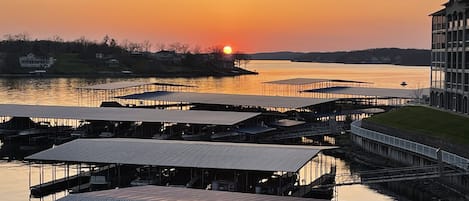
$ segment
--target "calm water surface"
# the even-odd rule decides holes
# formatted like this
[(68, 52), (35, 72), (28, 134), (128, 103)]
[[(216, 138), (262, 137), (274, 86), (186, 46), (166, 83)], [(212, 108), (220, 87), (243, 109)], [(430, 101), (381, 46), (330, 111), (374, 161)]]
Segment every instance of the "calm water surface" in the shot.
[[(262, 82), (299, 77), (312, 78), (343, 79), (370, 82), (372, 87), (395, 88), (401, 88), (400, 83), (404, 81), (408, 84), (407, 88), (422, 88), (429, 87), (429, 67), (408, 67), (388, 65), (364, 65), (342, 64), (294, 63), (287, 61), (251, 61), (246, 68), (259, 72), (259, 75), (251, 75), (235, 77), (221, 78), (208, 77), (200, 78), (150, 78), (124, 79), (120, 78), (104, 79), (68, 78), (18, 78), (14, 79), (0, 78), (0, 103), (55, 105), (78, 105), (77, 87), (108, 82), (130, 80), (134, 81), (159, 82), (186, 84), (198, 86), (197, 91), (204, 92), (247, 94), (265, 94)], [(28, 185), (29, 181), (29, 168), (26, 164), (17, 161), (9, 162), (0, 160), (0, 200), (7, 201), (20, 201), (29, 199)], [(337, 188), (337, 195), (335, 200), (348, 201), (356, 201), (367, 200), (382, 201), (395, 200), (395, 198), (380, 193), (363, 185), (354, 185)], [(346, 173), (350, 171), (345, 161), (337, 160), (338, 173)], [(42, 200), (50, 200), (64, 196), (63, 192), (46, 198)], [(33, 174), (33, 184), (37, 183), (37, 174)]]

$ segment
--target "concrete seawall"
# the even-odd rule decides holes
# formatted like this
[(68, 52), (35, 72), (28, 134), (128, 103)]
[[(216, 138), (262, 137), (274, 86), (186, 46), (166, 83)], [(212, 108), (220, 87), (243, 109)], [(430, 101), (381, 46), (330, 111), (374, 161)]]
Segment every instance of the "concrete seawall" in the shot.
[[(421, 166), (434, 164), (438, 163), (437, 154), (438, 148), (433, 147), (432, 145), (423, 143), (422, 141), (427, 142), (429, 141), (435, 143), (432, 139), (428, 140), (417, 141), (416, 139), (425, 138), (417, 134), (413, 134), (382, 127), (373, 127), (378, 125), (370, 125), (368, 124), (366, 129), (361, 123), (363, 123), (358, 121), (357, 122), (352, 123), (351, 141), (356, 145), (368, 152), (374, 153), (401, 163), (414, 166)], [(459, 168), (461, 172), (469, 171), (469, 159), (444, 149), (440, 146), (442, 150), (442, 161), (457, 168)], [(444, 182), (461, 191), (469, 194), (469, 176), (467, 175), (462, 176), (442, 177)], [(406, 139), (396, 136), (403, 136), (407, 137)], [(415, 137), (411, 139), (409, 136)]]
[(439, 148), (466, 158), (469, 158), (469, 149), (467, 149), (467, 146), (452, 143), (447, 141), (447, 140), (425, 134), (420, 133), (416, 131), (414, 132), (405, 131), (400, 129), (393, 128), (368, 121), (365, 120), (361, 122), (361, 127), (366, 129), (375, 131), (393, 136), (411, 141), (418, 142), (432, 147)]

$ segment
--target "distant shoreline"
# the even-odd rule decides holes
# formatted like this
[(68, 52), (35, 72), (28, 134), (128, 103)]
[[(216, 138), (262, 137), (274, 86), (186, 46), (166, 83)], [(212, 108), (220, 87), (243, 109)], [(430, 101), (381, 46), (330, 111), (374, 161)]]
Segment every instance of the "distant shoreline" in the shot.
[(291, 62), (306, 63), (326, 63), (343, 64), (359, 64), (370, 65), (374, 64), (381, 65), (387, 65), (404, 66), (409, 66), (426, 67), (430, 67), (430, 65), (420, 64), (403, 64), (385, 63), (374, 63), (370, 62), (366, 63), (357, 63), (359, 62), (354, 63), (340, 62), (336, 62), (312, 61), (300, 61), (290, 60)]
[(294, 62), (304, 62), (327, 63), (350, 64), (385, 64), (403, 66), (431, 66), (431, 51), (423, 49), (411, 49), (389, 48), (378, 48), (376, 49), (372, 49), (349, 51), (327, 52), (311, 52), (307, 53), (303, 52), (267, 52), (250, 54), (251, 60), (288, 60)]

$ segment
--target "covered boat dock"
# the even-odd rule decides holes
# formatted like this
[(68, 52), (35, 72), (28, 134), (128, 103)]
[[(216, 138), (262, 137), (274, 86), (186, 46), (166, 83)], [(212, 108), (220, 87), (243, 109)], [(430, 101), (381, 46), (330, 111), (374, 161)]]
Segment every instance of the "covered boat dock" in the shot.
[(309, 89), (315, 89), (331, 87), (338, 86), (366, 86), (372, 83), (367, 82), (357, 81), (351, 80), (333, 79), (319, 78), (292, 78), (288, 79), (269, 81), (263, 83), (263, 94), (275, 95), (292, 96), (310, 97), (319, 98), (323, 97), (318, 94), (305, 94), (301, 92)]
[[(322, 161), (312, 160), (324, 149), (328, 149), (336, 147), (299, 146), (208, 142), (196, 142), (140, 139), (78, 139), (35, 154), (26, 158), (29, 162), (44, 164), (61, 164), (67, 173), (70, 165), (77, 165), (79, 174), (84, 174), (82, 167), (90, 171), (89, 175), (101, 174), (107, 188), (128, 186), (135, 177), (136, 169), (146, 168), (149, 177), (153, 178), (155, 185), (178, 185), (194, 188), (243, 192), (285, 195), (309, 184), (327, 172), (326, 167), (322, 168)], [(54, 184), (53, 182), (45, 183), (41, 180), (38, 185), (31, 187), (32, 193), (44, 193), (43, 189)], [(72, 187), (63, 183), (61, 187), (66, 188)], [(39, 171), (42, 176), (44, 171)], [(320, 166), (321, 172), (318, 172)]]
[(123, 201), (121, 200), (130, 201), (217, 201), (221, 200), (226, 201), (267, 201), (265, 200), (274, 201), (326, 201), (326, 200), (306, 198), (288, 197), (273, 196), (269, 195), (254, 194), (230, 192), (214, 191), (208, 191), (193, 189), (172, 187), (150, 186), (144, 186), (140, 187), (134, 187), (84, 193), (78, 194), (72, 194), (58, 200), (59, 201), (82, 201), (86, 200), (101, 201)]
[(245, 122), (256, 121), (256, 117), (262, 113), (250, 112), (214, 111), (192, 110), (173, 110), (151, 109), (116, 107), (86, 107), (64, 106), (27, 105), (5, 104), (0, 104), (0, 139), (5, 139), (9, 143), (14, 143), (25, 144), (29, 146), (38, 144), (35, 139), (40, 139), (43, 144), (61, 144), (55, 141), (68, 141), (76, 137), (127, 137), (167, 139), (172, 138), (179, 138), (181, 134), (197, 134), (196, 132), (204, 132), (209, 133), (215, 130), (214, 126), (218, 126), (222, 129), (227, 129), (238, 125)]
[[(323, 94), (327, 97), (339, 97), (345, 99), (365, 99), (374, 100), (376, 105), (380, 103), (390, 105), (400, 105), (404, 104), (410, 100), (416, 100), (416, 102), (422, 102), (429, 97), (430, 88), (416, 89), (407, 89), (383, 88), (361, 87), (339, 86), (334, 87), (328, 87), (324, 88), (314, 89), (305, 90), (304, 92), (311, 93), (318, 93)], [(382, 100), (380, 102), (377, 100)]]
[(161, 90), (168, 91), (186, 91), (196, 87), (195, 86), (189, 85), (168, 83), (154, 82), (127, 81), (126, 81), (119, 82), (112, 82), (80, 87), (77, 88), (78, 92), (78, 105), (83, 106), (98, 106), (104, 101), (115, 101), (115, 96), (122, 96), (131, 94), (140, 93), (151, 91)]
[(339, 94), (352, 95), (352, 97), (357, 97), (370, 96), (386, 98), (406, 98), (410, 99), (415, 98), (420, 98), (425, 95), (428, 96), (429, 94), (429, 88), (421, 89), (405, 89), (383, 88), (359, 87), (331, 87), (325, 88), (306, 90), (305, 92), (329, 93), (334, 94)]
[(231, 94), (209, 93), (180, 92), (156, 91), (154, 92), (149, 92), (118, 97), (119, 99), (141, 100), (160, 101), (193, 103), (204, 104), (225, 105), (244, 106), (270, 108), (281, 108), (296, 109), (332, 102), (338, 100), (333, 98), (327, 99), (311, 98), (276, 96), (248, 95)]
[(171, 110), (149, 109), (130, 108), (90, 107), (58, 106), (32, 105), (0, 104), (0, 116), (5, 117), (30, 117), (50, 119), (62, 119), (85, 120), (121, 121), (161, 122), (197, 124), (218, 125), (233, 125), (259, 115), (261, 113), (239, 112), (211, 111), (189, 110)]

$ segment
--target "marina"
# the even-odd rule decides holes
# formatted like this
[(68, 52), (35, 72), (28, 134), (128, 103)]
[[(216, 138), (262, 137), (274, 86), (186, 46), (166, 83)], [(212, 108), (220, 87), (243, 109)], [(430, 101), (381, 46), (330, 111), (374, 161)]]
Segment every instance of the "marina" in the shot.
[[(200, 140), (218, 140), (234, 142), (244, 141), (262, 143), (274, 142), (295, 143), (294, 140), (317, 136), (341, 134), (345, 132), (347, 122), (338, 120), (337, 115), (344, 115), (340, 112), (336, 113), (338, 103), (344, 99), (267, 96), (164, 91), (146, 92), (147, 87), (155, 84), (125, 82), (108, 84), (91, 86), (86, 88), (103, 90), (105, 94), (115, 94), (114, 90), (127, 90), (117, 94), (130, 93), (135, 86), (145, 92), (120, 97), (106, 96), (93, 97), (91, 102), (96, 102), (103, 107), (43, 106), (21, 105), (0, 105), (1, 115), (10, 119), (3, 124), (9, 135), (13, 135), (19, 129), (12, 121), (18, 118), (27, 118), (26, 123), (31, 124), (29, 118), (47, 119), (51, 122), (67, 122), (71, 119), (75, 121), (69, 128), (75, 127), (70, 136), (81, 138), (103, 138), (128, 137), (111, 139), (78, 139), (24, 158), (29, 162), (41, 164), (39, 184), (31, 186), (31, 175), (29, 180), (32, 197), (40, 197), (62, 191), (67, 191), (75, 193), (87, 190), (99, 190), (130, 186), (150, 185), (183, 186), (193, 188), (238, 192), (332, 199), (336, 167), (331, 165), (329, 170), (323, 170), (321, 157), (317, 162), (316, 167), (312, 165), (313, 158), (323, 149), (331, 149), (326, 147), (317, 148), (299, 146), (188, 142), (180, 141), (162, 141), (154, 139), (171, 139)], [(63, 168), (65, 174), (63, 178), (44, 181), (42, 167), (44, 163)], [(89, 129), (79, 134), (80, 128), (85, 121), (91, 124), (96, 121), (106, 124), (105, 129), (98, 134), (92, 135)], [(110, 101), (116, 99), (131, 100), (159, 101), (157, 105), (125, 104)], [(369, 105), (352, 104), (347, 107), (360, 111), (357, 116), (375, 114), (374, 110), (357, 110)], [(153, 109), (160, 108), (160, 100), (165, 104), (182, 105), (178, 108)], [(76, 165), (78, 174), (72, 176), (68, 174), (70, 165)], [(309, 178), (301, 178), (300, 171), (304, 168), (305, 173), (309, 172)], [(142, 133), (138, 136), (136, 125), (140, 122)], [(345, 120), (353, 118), (354, 112), (346, 114)], [(122, 128), (118, 129), (123, 124), (130, 125), (123, 127), (130, 132), (122, 133)], [(148, 138), (151, 135), (153, 139), (128, 139), (130, 138)], [(235, 176), (230, 179), (226, 178), (230, 173)], [(144, 123), (150, 123), (151, 127), (144, 127)], [(376, 101), (373, 107), (380, 107)], [(2, 138), (7, 142), (12, 138)], [(19, 131), (19, 136), (26, 131)], [(56, 175), (55, 168), (51, 174)], [(178, 84), (164, 84), (173, 86)], [(273, 162), (282, 161), (278, 164)]]
[[(318, 98), (318, 102), (310, 98), (309, 102), (305, 102), (306, 107), (300, 104), (298, 109), (292, 104), (285, 106), (273, 105), (269, 102), (264, 100), (259, 102), (257, 107), (252, 100), (251, 103), (229, 102), (221, 100), (204, 104), (197, 96), (202, 97), (205, 95), (219, 96), (220, 93), (213, 93), (209, 90), (204, 92), (202, 85), (191, 89), (202, 92), (179, 91), (171, 92), (179, 96), (179, 98), (162, 100), (151, 100), (147, 103), (158, 103), (153, 106), (142, 103), (137, 98), (134, 103), (125, 103), (126, 100), (118, 99), (114, 100), (123, 101), (120, 105), (125, 106), (130, 108), (96, 108), (96, 106), (88, 108), (83, 108), (83, 111), (94, 110), (101, 112), (102, 116), (98, 118), (95, 116), (83, 116), (79, 113), (69, 116), (55, 116), (45, 115), (50, 108), (45, 111), (41, 111), (41, 115), (30, 113), (20, 115), (30, 117), (35, 122), (43, 121), (44, 122), (52, 122), (53, 125), (62, 125), (60, 126), (70, 125), (73, 129), (77, 129), (83, 122), (90, 121), (102, 121), (121, 122), (131, 121), (140, 124), (145, 124), (149, 127), (161, 128), (161, 123), (165, 127), (171, 127), (171, 124), (177, 125), (172, 131), (182, 134), (182, 130), (176, 127), (185, 127), (187, 123), (190, 127), (195, 126), (200, 124), (214, 128), (213, 132), (208, 139), (219, 141), (221, 138), (222, 141), (237, 142), (241, 141), (246, 142), (257, 142), (262, 141), (260, 136), (269, 141), (281, 141), (288, 144), (301, 142), (302, 137), (310, 137), (316, 135), (310, 132), (313, 131), (318, 132), (319, 136), (327, 135), (331, 134), (330, 125), (335, 125), (329, 121), (330, 115), (334, 113), (328, 108), (335, 108), (327, 105), (332, 104), (336, 105), (341, 102), (334, 98), (327, 99), (323, 102)], [(200, 122), (199, 115), (194, 115), (199, 122), (190, 121), (174, 123), (179, 121), (168, 117), (161, 119), (154, 118), (152, 119), (137, 119), (137, 122), (128, 118), (132, 116), (132, 111), (127, 114), (127, 110), (152, 110), (153, 114), (157, 114), (160, 110), (156, 109), (147, 109), (151, 106), (151, 108), (158, 108), (159, 101), (165, 104), (171, 103), (176, 106), (172, 108), (166, 108), (165, 111), (170, 111), (170, 113), (176, 113), (180, 112), (182, 116), (195, 112), (210, 112), (208, 114), (216, 114), (211, 112), (222, 112), (217, 114), (217, 117), (226, 113), (245, 113), (252, 114), (252, 117), (244, 119), (242, 117), (239, 122), (233, 121), (235, 127), (227, 124), (223, 125), (212, 124), (214, 122)], [(328, 168), (322, 167), (322, 165), (317, 165), (316, 167), (312, 166), (308, 167), (310, 169), (300, 173), (301, 178), (311, 178), (311, 175), (315, 175), (316, 169), (323, 174), (331, 170), (330, 167), (335, 165), (328, 165)], [(352, 110), (342, 110), (342, 113), (335, 113), (340, 114), (356, 115), (356, 118), (365, 113), (372, 114), (381, 110), (369, 108), (371, 109)], [(233, 94), (220, 94), (223, 96), (230, 95), (225, 100), (231, 99), (236, 100), (234, 97), (246, 97), (245, 100), (249, 100), (249, 97), (262, 97), (271, 100), (276, 99), (268, 95), (254, 95), (246, 96), (246, 94), (241, 95)], [(108, 119), (104, 120), (108, 109), (111, 111), (120, 111), (126, 113), (126, 115), (117, 115), (119, 119)], [(157, 165), (151, 166), (152, 171), (143, 171), (149, 167), (142, 166), (137, 168), (144, 176), (151, 172), (158, 173)], [(97, 164), (88, 165), (82, 164), (81, 170), (87, 172), (93, 170), (99, 172)], [(1, 115), (6, 122), (12, 118), (12, 116), (21, 114), (16, 113), (7, 113), (8, 109), (6, 113)], [(133, 182), (134, 184), (145, 183), (154, 183), (154, 181), (146, 180), (141, 176), (142, 180)], [(66, 165), (62, 163), (51, 165), (57, 169), (66, 169)], [(317, 116), (305, 116), (301, 117), (302, 113), (306, 114), (312, 111), (316, 111)], [(246, 136), (257, 136), (242, 139), (238, 137), (241, 131)], [(201, 108), (213, 108), (218, 111), (205, 111)], [(144, 135), (145, 140), (153, 140), (151, 135)], [(102, 181), (102, 177), (93, 177), (95, 182)], [(111, 96), (107, 97), (103, 96), (95, 100), (102, 98), (107, 100), (114, 99)], [(232, 127), (228, 130), (220, 130), (216, 127)], [(311, 120), (317, 121), (316, 124), (320, 127), (313, 127)], [(187, 171), (180, 168), (177, 170), (182, 172), (186, 171), (186, 176), (191, 175)], [(295, 115), (290, 115), (291, 111), (296, 111), (301, 116)], [(180, 95), (189, 95), (189, 99), (182, 99)], [(321, 127), (326, 128), (323, 133), (319, 132)], [(306, 133), (301, 134), (299, 131), (303, 130), (307, 128)], [(234, 138), (224, 138), (219, 136), (234, 136)], [(115, 116), (118, 113), (109, 113), (106, 115)], [(342, 121), (346, 117), (341, 118), (337, 117), (338, 122)], [(305, 101), (302, 99), (291, 98), (291, 100)], [(231, 184), (229, 182), (222, 184), (229, 187)], [(291, 138), (296, 140), (292, 141), (284, 141)], [(51, 164), (43, 164), (44, 167), (48, 167)], [(185, 133), (191, 130), (190, 128), (183, 131)], [(41, 167), (39, 163), (33, 167)], [(111, 168), (109, 172), (117, 171)], [(144, 93), (148, 91), (144, 90), (139, 93)], [(140, 108), (132, 108), (132, 107), (143, 106)], [(110, 167), (105, 165), (99, 168)], [(234, 105), (226, 105), (227, 102)], [(271, 135), (276, 132), (279, 135)], [(167, 169), (173, 169), (169, 167), (161, 169)], [(87, 187), (87, 184), (83, 184), (83, 187)], [(131, 94), (136, 91), (130, 90)], [(191, 95), (196, 98), (190, 99)], [(38, 180), (32, 179), (33, 183)], [(41, 183), (48, 183), (46, 180)], [(300, 186), (307, 186), (305, 183)], [(94, 138), (99, 138), (99, 136), (94, 136)], [(79, 106), (78, 111), (82, 110)], [(58, 171), (64, 173), (64, 170)], [(214, 174), (212, 171), (208, 174)], [(194, 83), (188, 85), (196, 85)], [(75, 105), (71, 108), (75, 109)], [(133, 170), (137, 170), (136, 166)], [(242, 126), (238, 125), (241, 122)], [(123, 166), (122, 170), (126, 169)], [(310, 176), (305, 176), (306, 173)], [(56, 179), (60, 178), (57, 175)], [(17, 107), (24, 107), (20, 105)], [(252, 121), (250, 124), (246, 123)], [(81, 169), (76, 167), (74, 169)], [(318, 173), (317, 176), (322, 175)], [(91, 182), (91, 175), (89, 180)], [(215, 125), (215, 127), (209, 126)], [(185, 138), (179, 138), (180, 140)], [(72, 186), (70, 189), (74, 189)], [(87, 181), (87, 179), (82, 180)]]

